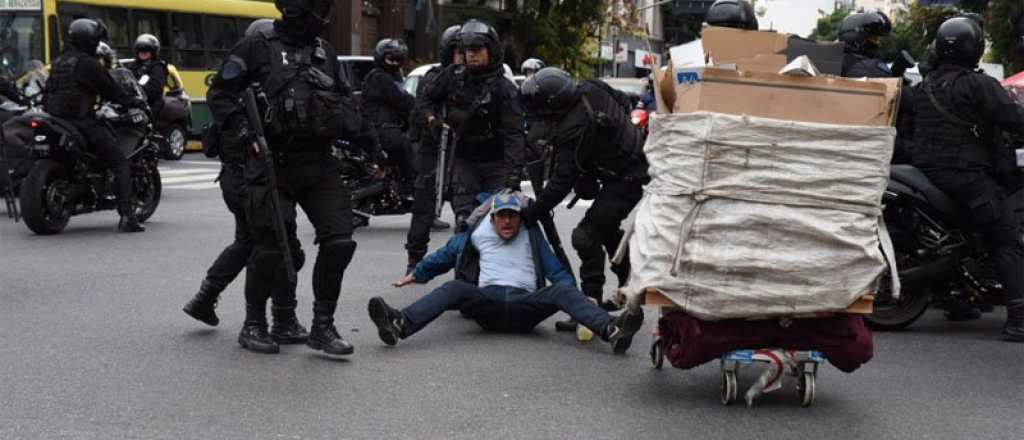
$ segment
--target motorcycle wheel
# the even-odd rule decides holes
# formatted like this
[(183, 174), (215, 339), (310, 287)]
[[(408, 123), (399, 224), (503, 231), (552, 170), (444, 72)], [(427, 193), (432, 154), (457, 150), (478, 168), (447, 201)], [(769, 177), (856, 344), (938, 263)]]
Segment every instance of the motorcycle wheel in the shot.
[[(914, 290), (902, 289), (899, 299), (895, 300), (891, 299), (891, 285), (890, 276), (887, 271), (882, 277), (881, 283), (873, 305), (873, 312), (864, 318), (868, 327), (874, 330), (885, 331), (899, 330), (907, 327), (920, 318), (928, 308), (932, 301), (934, 286), (921, 286)], [(904, 270), (913, 268), (921, 262), (897, 250), (896, 255), (897, 267)]]
[(170, 127), (167, 132), (166, 137), (168, 148), (163, 157), (164, 159), (176, 161), (181, 160), (184, 154), (187, 141), (187, 133), (184, 127), (179, 124), (175, 124)]
[(22, 183), (20, 194), (20, 208), (26, 224), (34, 233), (41, 235), (51, 235), (59, 233), (66, 227), (71, 216), (69, 212), (64, 209), (65, 195), (62, 190), (67, 182), (67, 173), (62, 165), (52, 160), (41, 160), (36, 162)]
[(154, 161), (147, 161), (142, 167), (142, 172), (133, 175), (133, 180), (134, 198), (133, 203), (136, 210), (136, 216), (139, 222), (145, 222), (154, 214), (160, 202), (162, 191), (162, 185), (159, 171)]

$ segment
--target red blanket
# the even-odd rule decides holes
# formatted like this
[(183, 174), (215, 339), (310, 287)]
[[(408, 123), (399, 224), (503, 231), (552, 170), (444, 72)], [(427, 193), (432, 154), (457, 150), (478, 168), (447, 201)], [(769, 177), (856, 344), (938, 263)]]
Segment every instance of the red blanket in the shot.
[(787, 327), (783, 327), (778, 320), (740, 320), (702, 321), (681, 312), (671, 312), (659, 320), (659, 330), (665, 346), (665, 354), (674, 367), (684, 369), (692, 368), (716, 359), (731, 351), (740, 349), (779, 348), (794, 350), (816, 350), (822, 353), (834, 367), (847, 373), (852, 372), (871, 359), (873, 355), (873, 344), (872, 335), (865, 325), (861, 316), (842, 314), (827, 318), (793, 319)]

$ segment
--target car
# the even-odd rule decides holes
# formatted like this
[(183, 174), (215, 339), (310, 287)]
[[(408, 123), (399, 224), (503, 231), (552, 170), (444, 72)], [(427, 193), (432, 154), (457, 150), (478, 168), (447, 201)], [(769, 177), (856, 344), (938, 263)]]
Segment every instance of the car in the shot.
[(361, 94), (365, 77), (376, 66), (372, 56), (355, 56), (348, 55), (344, 56), (337, 56), (342, 68), (344, 76), (348, 81), (354, 92), (357, 95)]
[(599, 79), (601, 80), (618, 90), (633, 96), (640, 97), (646, 92), (648, 81), (646, 78), (628, 78), (604, 77)]
[[(420, 81), (427, 71), (436, 66), (441, 65), (438, 63), (433, 63), (419, 66), (414, 69), (408, 74), (403, 82), (403, 87), (405, 91), (415, 96)], [(506, 64), (504, 64), (504, 76), (518, 87), (521, 83), (521, 81), (517, 81), (514, 76), (510, 67)]]
[[(160, 156), (165, 159), (172, 160), (181, 160), (187, 148), (192, 127), (192, 108), (191, 97), (185, 92), (183, 80), (174, 64), (167, 64), (167, 79), (164, 87), (163, 108), (156, 117), (154, 128), (162, 136), (165, 141), (161, 147)], [(127, 67), (134, 63), (135, 59), (121, 59), (118, 64)]]

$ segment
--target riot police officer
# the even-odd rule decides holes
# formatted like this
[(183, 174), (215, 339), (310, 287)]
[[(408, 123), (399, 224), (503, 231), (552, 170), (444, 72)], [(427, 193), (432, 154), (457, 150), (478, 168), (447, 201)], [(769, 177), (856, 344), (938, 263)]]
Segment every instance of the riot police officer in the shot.
[(844, 57), (842, 71), (842, 77), (894, 77), (893, 73), (888, 64), (880, 59), (881, 39), (891, 33), (892, 25), (888, 17), (880, 11), (857, 13), (847, 16), (841, 23), (839, 29), (838, 40), (844, 43)]
[(745, 0), (716, 0), (709, 9), (705, 17), (705, 21), (709, 26), (725, 27), (748, 30), (758, 30), (759, 24), (753, 6)]
[(520, 70), (523, 75), (528, 78), (532, 76), (538, 72), (542, 68), (546, 67), (545, 63), (541, 60), (537, 58), (529, 58), (522, 63)]
[(1024, 343), (1024, 246), (1021, 242), (1021, 231), (1014, 211), (1008, 204), (1004, 176), (1017, 171), (1012, 152), (994, 141), (999, 130), (1020, 134), (1024, 133), (1024, 112), (1009, 96), (996, 80), (976, 70), (985, 48), (984, 34), (978, 23), (968, 17), (955, 17), (941, 24), (935, 39), (935, 67), (925, 78), (922, 89), (914, 98), (916, 149), (912, 158), (914, 165), (921, 169), (936, 186), (970, 211), (970, 222), (981, 235), (988, 248), (1007, 298), (1007, 318), (1003, 333), (1004, 339)]
[(403, 41), (396, 39), (382, 39), (376, 46), (374, 52), (375, 67), (365, 76), (363, 91), (361, 98), (365, 117), (369, 120), (376, 130), (381, 146), (391, 161), (399, 166), (405, 187), (411, 188), (416, 175), (412, 149), (407, 132), (411, 113), (415, 104), (415, 98), (402, 88), (401, 69), (406, 60), (408, 49)]
[(154, 117), (159, 114), (163, 107), (164, 87), (167, 81), (168, 72), (166, 62), (159, 59), (161, 44), (156, 36), (149, 34), (140, 34), (134, 43), (135, 61), (128, 66), (146, 93), (147, 101)]
[(96, 54), (97, 59), (104, 68), (111, 69), (115, 67), (117, 62), (116, 53), (106, 42), (101, 42), (97, 47)]
[[(254, 247), (250, 226), (246, 216), (243, 196), (245, 192), (244, 175), (245, 157), (240, 149), (221, 149), (220, 146), (238, 137), (239, 132), (225, 131), (215, 124), (204, 135), (204, 150), (208, 156), (218, 156), (222, 165), (218, 180), (225, 205), (235, 218), (235, 232), (233, 242), (224, 249), (210, 267), (197, 293), (182, 309), (186, 314), (211, 326), (218, 325), (219, 319), (215, 312), (220, 293), (231, 283), (245, 267)], [(295, 314), (296, 307), (295, 288), (288, 283), (286, 277), (278, 275), (275, 279), (271, 296), (273, 325), (270, 330), (270, 337), (279, 344), (304, 343), (308, 337), (308, 332), (299, 322)], [(273, 19), (259, 19), (250, 24), (245, 33), (245, 37), (254, 37), (259, 32), (273, 29)], [(296, 240), (289, 244), (299, 251), (296, 271), (301, 270), (305, 260), (300, 241)]]
[[(283, 245), (276, 240), (272, 224), (270, 190), (279, 191), (289, 242), (296, 242), (296, 204), (302, 208), (313, 225), (319, 249), (313, 270), (314, 315), (307, 346), (333, 354), (351, 354), (354, 348), (339, 335), (334, 325), (334, 317), (344, 272), (357, 249), (352, 237), (351, 195), (341, 181), (336, 163), (330, 158), (334, 140), (356, 131), (351, 90), (345, 82), (334, 48), (318, 36), (325, 30), (333, 13), (334, 2), (330, 0), (276, 0), (275, 4), (283, 16), (272, 28), (245, 38), (235, 46), (214, 78), (208, 96), (212, 114), (223, 129), (238, 133), (234, 141), (221, 145), (224, 151), (247, 160), (244, 168), (245, 192), (242, 196), (254, 243), (246, 281), (246, 321), (239, 335), (239, 345), (257, 352), (278, 352), (278, 346), (267, 332), (265, 308), (274, 280), (283, 270), (283, 258), (292, 258), (297, 267), (301, 261), (296, 246), (291, 246), (294, 255), (283, 255)], [(265, 124), (278, 184), (276, 188), (269, 188), (261, 150), (254, 148), (249, 124), (238, 98), (247, 87), (259, 86)]]
[(431, 92), (430, 101), (443, 103), (447, 112), (446, 119), (455, 137), (452, 182), (452, 205), (456, 215), (456, 227), (460, 230), (465, 227), (464, 221), (476, 205), (476, 196), (483, 192), (495, 192), (505, 188), (518, 190), (522, 178), (525, 154), (524, 115), (518, 100), (516, 86), (504, 77), (502, 45), (497, 31), (488, 24), (475, 20), (469, 20), (460, 28), (460, 49), (465, 55), (465, 65), (448, 67), (452, 74), (441, 75), (441, 86)]
[(411, 138), (419, 143), (417, 155), (418, 175), (414, 185), (414, 197), (411, 222), (405, 247), (408, 254), (407, 271), (411, 270), (424, 258), (428, 249), (430, 229), (447, 229), (449, 225), (437, 219), (435, 214), (438, 148), (440, 141), (438, 134), (443, 120), (443, 105), (430, 101), (431, 90), (443, 87), (441, 76), (450, 74), (449, 66), (463, 64), (462, 54), (458, 51), (460, 24), (448, 28), (442, 33), (439, 50), (441, 65), (430, 68), (422, 77), (416, 91), (416, 101), (411, 124)]
[[(552, 134), (551, 142), (554, 148), (554, 170), (548, 182), (538, 194), (537, 202), (523, 210), (523, 219), (530, 223), (546, 215), (574, 189), (578, 197), (594, 202), (572, 234), (572, 243), (581, 260), (580, 272), (581, 288), (584, 294), (601, 303), (605, 278), (605, 260), (616, 252), (623, 233), (619, 226), (643, 196), (643, 185), (648, 182), (647, 163), (642, 150), (642, 133), (629, 120), (630, 99), (599, 80), (590, 80), (577, 85), (568, 73), (556, 68), (545, 68), (523, 83), (522, 94), (530, 112), (541, 114), (546, 119)], [(628, 260), (610, 267), (617, 277), (620, 287), (626, 283), (629, 272)]]
[(130, 161), (118, 147), (112, 131), (96, 119), (94, 107), (99, 97), (122, 105), (145, 106), (144, 102), (129, 96), (117, 86), (105, 67), (101, 65), (96, 56), (98, 44), (107, 36), (106, 28), (96, 21), (89, 19), (79, 19), (72, 22), (68, 31), (68, 43), (65, 50), (52, 64), (51, 73), (46, 85), (46, 93), (43, 104), (46, 111), (55, 116), (66, 120), (74, 126), (85, 139), (91, 149), (113, 168), (120, 219), (118, 228), (122, 232), (139, 232), (145, 229), (137, 220), (131, 200), (132, 192)]

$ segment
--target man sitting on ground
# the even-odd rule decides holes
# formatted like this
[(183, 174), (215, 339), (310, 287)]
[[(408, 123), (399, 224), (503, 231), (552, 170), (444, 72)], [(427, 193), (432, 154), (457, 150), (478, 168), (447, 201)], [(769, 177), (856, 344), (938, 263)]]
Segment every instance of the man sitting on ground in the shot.
[[(444, 247), (422, 260), (411, 273), (392, 285), (399, 288), (413, 283), (424, 284), (454, 268), (456, 277), (401, 311), (391, 308), (380, 296), (369, 300), (368, 311), (386, 345), (395, 345), (399, 339), (408, 338), (448, 310), (458, 309), (486, 330), (504, 332), (529, 332), (538, 324), (559, 311), (563, 311), (611, 344), (616, 354), (624, 354), (643, 321), (642, 309), (627, 310), (619, 317), (613, 317), (584, 296), (577, 288), (572, 276), (555, 256), (539, 227), (523, 227), (520, 212), (529, 199), (517, 193), (496, 195), (483, 204), (468, 221), (468, 231), (452, 237)], [(545, 279), (554, 283), (547, 287)]]

